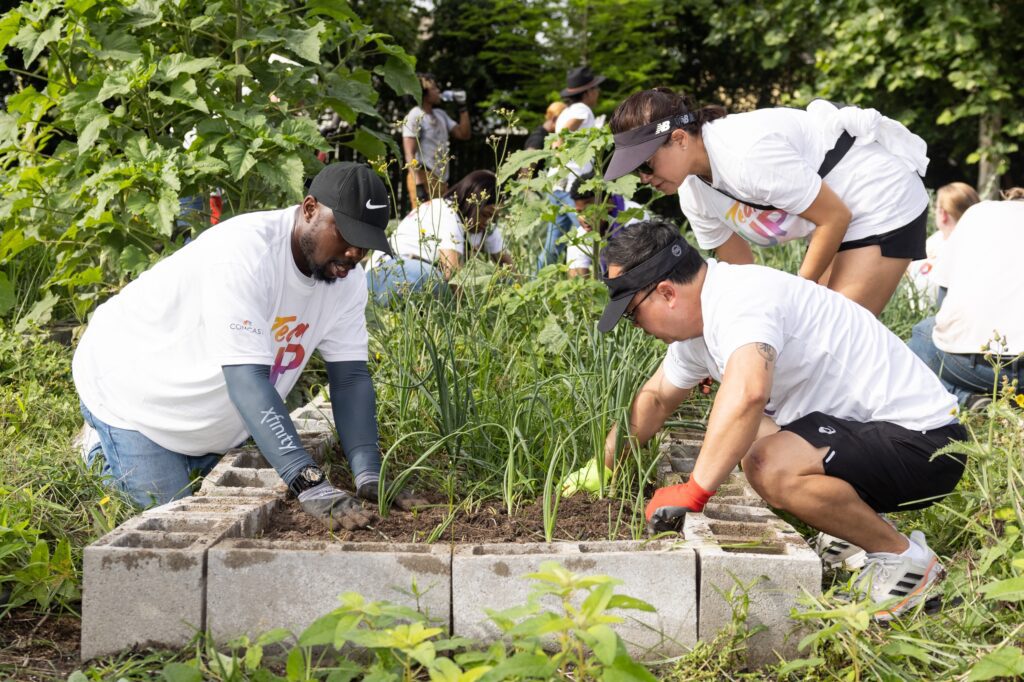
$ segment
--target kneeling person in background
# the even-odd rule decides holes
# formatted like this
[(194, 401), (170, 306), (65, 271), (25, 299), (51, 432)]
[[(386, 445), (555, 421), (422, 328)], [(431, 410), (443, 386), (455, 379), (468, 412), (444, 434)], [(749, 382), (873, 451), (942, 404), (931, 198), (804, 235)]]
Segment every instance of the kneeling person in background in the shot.
[[(585, 184), (594, 180), (594, 173), (590, 172), (577, 178), (570, 187), (570, 196), (574, 203), (579, 223), (575, 233), (575, 243), (570, 243), (567, 249), (566, 260), (570, 277), (589, 276), (591, 272), (594, 250), (594, 243), (585, 243), (584, 238), (590, 233), (596, 231), (604, 241), (611, 240), (631, 225), (650, 218), (641, 205), (618, 195), (605, 193), (601, 212), (607, 214), (607, 218), (592, 224), (593, 207), (597, 203), (596, 193), (593, 188), (584, 189)], [(607, 266), (603, 253), (599, 258), (601, 267), (600, 272), (602, 276), (606, 274)]]
[[(637, 394), (631, 409), (630, 433), (642, 444), (651, 438), (705, 376), (721, 382), (710, 415), (705, 439), (688, 483), (658, 489), (646, 510), (655, 531), (680, 527), (686, 511), (699, 512), (738, 463), (751, 485), (771, 506), (787, 511), (822, 533), (816, 541), (823, 558), (831, 564), (862, 550), (868, 554), (856, 586), (880, 606), (875, 618), (888, 620), (923, 600), (926, 590), (944, 575), (943, 567), (918, 530), (905, 537), (879, 514), (927, 507), (951, 492), (963, 474), (966, 458), (960, 454), (931, 458), (938, 449), (968, 436), (953, 414), (956, 402), (924, 364), (866, 309), (829, 289), (787, 273), (755, 265), (735, 265), (702, 259), (671, 224), (650, 221), (632, 227), (607, 247), (610, 299), (598, 327), (608, 332), (622, 316), (669, 345), (664, 362)], [(614, 465), (616, 433), (609, 434), (605, 464)]]

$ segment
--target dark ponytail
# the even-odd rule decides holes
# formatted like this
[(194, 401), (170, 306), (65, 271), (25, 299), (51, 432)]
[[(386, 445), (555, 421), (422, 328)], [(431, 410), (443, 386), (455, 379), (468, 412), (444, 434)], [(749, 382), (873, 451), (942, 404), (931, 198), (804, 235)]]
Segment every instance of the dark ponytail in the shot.
[(610, 123), (612, 133), (617, 134), (663, 119), (679, 114), (690, 112), (694, 114), (696, 120), (681, 128), (688, 133), (699, 136), (701, 127), (705, 124), (726, 116), (727, 112), (724, 107), (713, 105), (696, 108), (691, 98), (682, 93), (677, 93), (667, 88), (656, 88), (635, 93), (619, 104), (614, 113)]

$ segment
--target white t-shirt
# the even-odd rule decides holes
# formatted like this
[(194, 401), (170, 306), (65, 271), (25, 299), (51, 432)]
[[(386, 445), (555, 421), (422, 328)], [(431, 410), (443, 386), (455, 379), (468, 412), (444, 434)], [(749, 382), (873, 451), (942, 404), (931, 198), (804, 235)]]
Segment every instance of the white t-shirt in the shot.
[[(702, 127), (702, 138), (710, 159), (714, 186), (753, 203), (774, 207), (794, 216), (804, 212), (818, 195), (822, 181), (817, 172), (826, 154), (837, 143), (837, 138), (823, 129), (818, 120), (806, 111), (786, 108), (773, 108), (728, 115)], [(929, 198), (920, 177), (903, 162), (877, 142), (854, 145), (827, 176), (828, 185), (844, 202), (853, 214), (843, 242), (888, 232), (907, 225), (927, 208)], [(752, 220), (741, 224), (725, 219), (724, 211), (717, 222), (699, 221), (694, 230), (702, 249), (722, 245), (733, 230), (756, 245), (764, 240)], [(680, 186), (680, 192), (702, 194), (703, 201), (680, 197), (680, 206), (714, 204), (713, 190), (698, 179)]]
[[(412, 211), (400, 222), (391, 238), (392, 249), (395, 256), (414, 257), (432, 263), (437, 262), (439, 249), (450, 250), (464, 256), (466, 242), (474, 250), (482, 248), (488, 254), (500, 254), (504, 247), (500, 228), (492, 227), (486, 234), (474, 232), (466, 233), (462, 221), (446, 199), (434, 199), (423, 203), (416, 209)], [(389, 257), (381, 252), (375, 252), (371, 260), (370, 268), (376, 267)]]
[(912, 287), (911, 296), (916, 297), (924, 307), (935, 304), (937, 300), (938, 288), (932, 275), (937, 261), (946, 245), (947, 239), (940, 230), (931, 235), (926, 241), (926, 259), (912, 261), (908, 267), (907, 275)]
[(429, 171), (443, 181), (447, 181), (449, 176), (448, 162), (449, 148), (449, 132), (458, 124), (442, 109), (434, 107), (429, 115), (418, 105), (411, 110), (403, 121), (402, 138), (413, 138), (419, 140), (415, 159)]
[[(572, 120), (579, 120), (583, 122), (575, 129), (579, 131), (595, 127), (596, 119), (590, 107), (582, 102), (576, 102), (567, 107), (556, 119), (555, 128), (556, 134), (565, 129)], [(593, 163), (588, 163), (582, 166), (570, 161), (566, 166), (574, 173), (566, 180), (569, 185), (575, 178), (590, 172), (593, 168)]]
[(1020, 271), (1020, 256), (1024, 251), (1024, 201), (983, 201), (967, 209), (949, 238), (932, 274), (937, 286), (946, 287), (948, 291), (936, 318), (933, 340), (937, 348), (945, 352), (961, 354), (981, 353), (997, 331), (1008, 340), (1009, 350), (992, 349), (999, 354), (1014, 355), (1024, 352), (1024, 278)]
[[(571, 269), (589, 269), (592, 265), (593, 250), (589, 244), (577, 243), (570, 243), (567, 248), (566, 257), (566, 264)], [(631, 218), (623, 224), (618, 224), (615, 218), (611, 219), (613, 226), (607, 238), (613, 238), (622, 230), (636, 223), (651, 219), (646, 210), (640, 218)], [(643, 210), (643, 206), (626, 198), (623, 211), (638, 210)], [(580, 240), (591, 230), (579, 225), (576, 230), (576, 239)]]
[(735, 232), (753, 244), (760, 246), (771, 246), (795, 239), (805, 238), (813, 232), (815, 225), (809, 221), (781, 210), (762, 210), (754, 208), (730, 198), (720, 192), (710, 189), (697, 176), (687, 176), (678, 192), (680, 207), (690, 224), (700, 247), (706, 250), (717, 249)]
[(756, 265), (731, 265), (710, 260), (701, 295), (704, 336), (670, 344), (662, 367), (669, 382), (680, 388), (691, 388), (708, 375), (720, 381), (729, 358), (738, 348), (753, 343), (767, 343), (777, 351), (776, 369), (765, 413), (782, 427), (814, 411), (861, 423), (885, 421), (916, 430), (928, 430), (951, 423), (957, 399), (946, 391), (934, 374), (906, 345), (864, 308), (832, 290), (787, 273)]
[(97, 308), (73, 358), (73, 377), (83, 403), (101, 420), (113, 426), (138, 431), (166, 449), (188, 455), (225, 452), (249, 436), (227, 390), (222, 365), (257, 364), (271, 366), (271, 381), (282, 398), (291, 390), (314, 349), (327, 361), (366, 361), (368, 340), (364, 312), (367, 300), (366, 278), (360, 266), (332, 283), (316, 281), (301, 274), (291, 253), (291, 234), (297, 207), (240, 215), (216, 225), (127, 285), (121, 292)]

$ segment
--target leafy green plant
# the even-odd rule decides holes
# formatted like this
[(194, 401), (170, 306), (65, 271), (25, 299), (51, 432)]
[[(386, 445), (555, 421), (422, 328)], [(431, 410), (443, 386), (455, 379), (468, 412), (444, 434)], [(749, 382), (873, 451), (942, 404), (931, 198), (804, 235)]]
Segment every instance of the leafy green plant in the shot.
[(295, 203), (303, 194), (303, 181), (317, 169), (316, 151), (328, 149), (316, 126), (317, 111), (330, 106), (342, 119), (342, 134), (335, 140), (373, 159), (394, 146), (390, 137), (374, 130), (384, 125), (374, 106), (384, 83), (400, 94), (420, 94), (410, 55), (360, 20), (344, 2), (227, 2), (112, 0), (58, 3), (53, 0), (36, 0), (22, 4), (0, 17), (0, 47), (5, 57), (20, 49), (24, 70), (18, 70), (19, 86), (0, 118), (0, 217), (6, 224), (0, 244), (0, 314), (45, 322), (59, 301), (80, 320), (100, 298), (210, 224), (206, 210), (182, 217), (179, 200), (222, 191), (226, 215)]

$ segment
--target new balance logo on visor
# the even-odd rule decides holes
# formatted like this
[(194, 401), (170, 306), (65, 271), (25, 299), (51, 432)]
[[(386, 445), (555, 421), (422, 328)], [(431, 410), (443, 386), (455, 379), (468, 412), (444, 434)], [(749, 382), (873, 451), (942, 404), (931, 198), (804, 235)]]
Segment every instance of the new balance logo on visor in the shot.
[(366, 208), (369, 209), (377, 209), (386, 208), (386, 204), (379, 205), (375, 205), (371, 203), (372, 199), (368, 199), (366, 203)]
[(665, 120), (657, 125), (656, 129), (655, 134), (659, 135), (666, 132), (670, 129), (670, 121)]
[(819, 434), (820, 433), (828, 435), (832, 435), (836, 433), (836, 431), (833, 427), (829, 426), (820, 426), (818, 430), (819, 430)]

